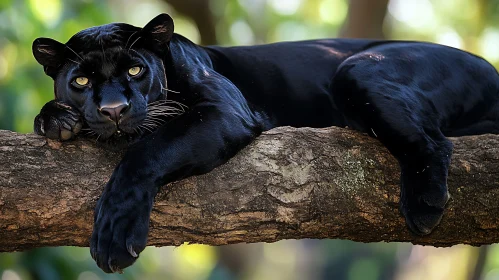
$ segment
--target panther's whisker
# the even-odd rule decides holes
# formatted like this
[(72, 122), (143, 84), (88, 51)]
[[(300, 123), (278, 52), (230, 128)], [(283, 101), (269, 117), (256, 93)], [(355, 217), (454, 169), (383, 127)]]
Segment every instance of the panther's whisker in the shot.
[(152, 110), (150, 111), (148, 111), (147, 114), (150, 115), (161, 115), (167, 113), (172, 113), (167, 111)]
[(125, 50), (127, 48), (129, 41), (133, 36), (134, 35), (138, 32), (136, 31), (132, 33), (127, 40), (125, 46)]
[(178, 107), (172, 106), (168, 106), (166, 102), (165, 104), (156, 104), (150, 105), (147, 107), (162, 109), (170, 109), (181, 110), (185, 110), (185, 107), (180, 106)]
[(185, 110), (182, 108), (178, 108), (170, 106), (152, 105), (154, 106), (148, 106), (148, 109), (151, 110), (159, 110), (164, 111), (168, 110), (175, 111), (180, 111), (184, 112)]
[(151, 110), (153, 111), (148, 111), (147, 114), (154, 115), (159, 115), (159, 116), (163, 115), (172, 114), (176, 115), (180, 115), (184, 112), (172, 111), (167, 111), (155, 110)]
[(89, 128), (83, 128), (79, 131), (81, 132), (80, 135), (85, 136), (90, 136), (97, 135), (96, 132)]
[(102, 40), (100, 37), (99, 42), (100, 46), (101, 45), (102, 52), (104, 60), (105, 61), (107, 60), (105, 52), (103, 42), (102, 44)]
[(154, 123), (149, 120), (147, 120), (142, 123), (144, 126), (153, 126), (154, 128), (155, 124), (156, 123)]
[(183, 113), (186, 111), (176, 108), (166, 108), (154, 107), (152, 108), (148, 108), (148, 111), (155, 112), (176, 112)]
[(162, 90), (171, 92), (175, 93), (180, 94), (180, 92), (176, 91), (166, 88), (162, 87)]
[(142, 126), (143, 129), (150, 133), (154, 132), (156, 129), (156, 127), (149, 125), (146, 125)]
[[(176, 102), (172, 101), (161, 100), (159, 101), (153, 102), (147, 105), (149, 106), (153, 106), (162, 107), (168, 104), (172, 104), (177, 105), (180, 107), (183, 107), (181, 103)], [(169, 107), (175, 108), (177, 107), (171, 106), (166, 106)]]
[(163, 123), (148, 122), (146, 123), (143, 124), (146, 125), (156, 128), (159, 127), (163, 125)]
[(155, 118), (155, 119), (164, 123), (165, 123), (171, 120), (178, 115), (162, 114), (160, 115), (148, 115), (147, 119), (150, 119)]
[(150, 132), (151, 133), (155, 130), (152, 130), (146, 126), (142, 125), (141, 127)]
[(162, 118), (160, 118), (164, 115), (155, 115), (153, 114), (149, 115), (148, 113), (148, 118), (145, 119), (148, 120), (152, 120), (165, 121), (167, 120), (165, 120)]
[(163, 106), (155, 105), (153, 106), (149, 106), (148, 109), (161, 110), (172, 110), (185, 111), (183, 110), (182, 109), (170, 106)]
[(154, 119), (158, 121), (160, 121), (164, 123), (169, 121), (178, 115), (161, 114), (159, 115), (148, 115), (147, 119)]
[(164, 122), (154, 121), (150, 122), (149, 123), (149, 124), (154, 125), (158, 127), (159, 127), (165, 124)]
[(130, 45), (131, 46), (127, 49), (130, 50), (136, 42), (140, 39), (141, 39), (141, 36), (140, 36)]
[(147, 124), (155, 124), (160, 125), (164, 124), (164, 123), (157, 121), (153, 120), (149, 120), (147, 123), (145, 122), (143, 123)]
[(80, 63), (74, 60), (67, 58), (68, 60), (72, 62), (78, 64), (76, 65), (80, 65)]
[(160, 115), (167, 114), (176, 115), (180, 115), (184, 113), (185, 112), (180, 111), (166, 110), (163, 111), (159, 110), (152, 110), (147, 112), (147, 113), (153, 115)]
[(150, 122), (145, 123), (143, 124), (146, 125), (155, 129), (161, 126), (162, 126), (162, 124)]
[(69, 46), (65, 45), (65, 47), (66, 47), (72, 52), (82, 61), (84, 60), (82, 57), (71, 48)]
[(157, 124), (161, 125), (165, 123), (165, 122), (160, 120), (154, 119), (148, 119), (143, 122), (145, 123), (153, 124)]
[[(148, 116), (156, 118), (162, 120), (168, 120), (172, 119), (170, 117), (178, 116), (182, 114), (176, 113), (162, 112), (158, 113), (154, 112), (149, 114), (148, 115)], [(165, 119), (164, 117), (169, 117)]]
[[(167, 89), (168, 87), (168, 81), (166, 73), (166, 71), (163, 60), (159, 60), (161, 61), (161, 64), (163, 72), (164, 79), (166, 87)], [(164, 94), (165, 99), (167, 99), (167, 92), (162, 92), (163, 96)], [(160, 83), (162, 90), (164, 87), (162, 83), (161, 84), (161, 80)]]
[(152, 127), (150, 126), (154, 127), (155, 125), (155, 124), (149, 121), (145, 121), (140, 125), (143, 126), (147, 126)]
[(185, 112), (181, 110), (164, 109), (156, 108), (151, 109), (153, 110), (148, 110), (147, 114), (148, 113), (155, 114), (160, 114), (164, 113), (171, 114), (181, 114)]
[(188, 106), (186, 106), (186, 105), (176, 101), (170, 100), (159, 100), (149, 103), (149, 105), (162, 104), (169, 103), (178, 105), (182, 107), (188, 108)]
[(148, 112), (147, 115), (156, 116), (174, 116), (181, 115), (181, 113), (177, 112), (168, 112), (160, 111), (158, 112)]
[(157, 127), (162, 125), (165, 124), (157, 121), (149, 120), (148, 120), (144, 122), (144, 124), (149, 125), (155, 127)]
[(140, 130), (140, 126), (137, 127), (133, 129), (134, 133), (138, 135), (139, 135), (144, 133)]
[(181, 115), (181, 113), (175, 112), (148, 112), (147, 115), (150, 116), (176, 116)]
[(153, 108), (148, 108), (148, 111), (152, 111), (165, 112), (180, 112), (184, 113), (186, 111), (181, 109), (176, 108), (168, 107), (167, 108), (163, 107), (164, 108), (158, 107), (151, 107)]

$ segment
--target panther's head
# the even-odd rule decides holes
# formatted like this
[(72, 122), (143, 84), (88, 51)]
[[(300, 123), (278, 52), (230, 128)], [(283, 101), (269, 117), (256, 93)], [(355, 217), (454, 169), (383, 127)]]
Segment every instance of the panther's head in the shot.
[(167, 79), (164, 64), (164, 60), (169, 51), (169, 46), (174, 27), (172, 18), (166, 14), (161, 14), (152, 20), (143, 28), (121, 23), (117, 23), (89, 28), (77, 33), (65, 44), (49, 38), (37, 38), (33, 44), (33, 54), (37, 61), (44, 67), (45, 73), (54, 79), (55, 98), (72, 106), (81, 113), (91, 130), (102, 139), (127, 135), (136, 135), (150, 129), (158, 123), (157, 115), (161, 112), (157, 106), (168, 102), (164, 100), (167, 87)]

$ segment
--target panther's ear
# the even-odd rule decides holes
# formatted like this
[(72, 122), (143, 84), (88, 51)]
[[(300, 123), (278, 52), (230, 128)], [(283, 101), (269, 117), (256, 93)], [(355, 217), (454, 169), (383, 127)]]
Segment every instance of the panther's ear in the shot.
[(44, 66), (44, 67), (47, 72), (47, 68), (56, 68), (63, 64), (65, 60), (65, 55), (64, 57), (65, 49), (65, 45), (55, 40), (48, 38), (38, 38), (34, 40), (32, 47), (32, 51), (35, 58), (40, 64)]
[(147, 47), (151, 48), (155, 51), (159, 53), (164, 53), (167, 48), (172, 37), (174, 32), (174, 23), (172, 18), (167, 14), (164, 13), (157, 16), (144, 26), (141, 32), (142, 35), (147, 42)]

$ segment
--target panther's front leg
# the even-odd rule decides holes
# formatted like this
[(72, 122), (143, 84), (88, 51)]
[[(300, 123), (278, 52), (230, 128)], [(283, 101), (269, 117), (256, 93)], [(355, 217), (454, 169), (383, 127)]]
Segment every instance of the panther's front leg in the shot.
[(106, 186), (103, 193), (97, 203), (94, 215), (94, 228), (91, 240), (90, 250), (92, 256), (100, 268), (109, 273), (118, 272), (134, 263), (141, 251), (145, 248), (147, 240), (149, 224), (149, 218), (157, 188), (156, 183), (144, 180), (134, 182), (122, 172), (128, 168), (119, 165), (116, 169), (112, 177)]
[(224, 162), (257, 136), (260, 132), (249, 111), (233, 108), (229, 105), (207, 102), (193, 108), (187, 113), (161, 127), (155, 132), (131, 147), (115, 170), (96, 206), (94, 227), (90, 245), (91, 253), (100, 268), (109, 273), (118, 272), (132, 264), (146, 245), (150, 214), (157, 189), (165, 184), (192, 175), (205, 173)]

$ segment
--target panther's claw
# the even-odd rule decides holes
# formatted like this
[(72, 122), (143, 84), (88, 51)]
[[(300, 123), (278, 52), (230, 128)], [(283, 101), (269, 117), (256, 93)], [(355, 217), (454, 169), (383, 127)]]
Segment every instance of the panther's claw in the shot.
[(112, 264), (112, 260), (110, 259), (109, 258), (108, 264), (109, 268), (113, 274), (114, 273), (123, 274), (124, 270), (115, 265)]
[(127, 247), (128, 252), (135, 258), (139, 257), (138, 256), (138, 254), (133, 250), (135, 249), (133, 249), (131, 244), (130, 243)]

